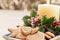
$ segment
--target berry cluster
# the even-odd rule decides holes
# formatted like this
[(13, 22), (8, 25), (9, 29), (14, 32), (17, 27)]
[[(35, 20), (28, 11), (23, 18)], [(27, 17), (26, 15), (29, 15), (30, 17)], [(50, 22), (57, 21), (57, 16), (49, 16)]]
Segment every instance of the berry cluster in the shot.
[(54, 21), (52, 25), (54, 27), (58, 27), (56, 26), (60, 25), (60, 22), (58, 21)]
[(42, 20), (38, 18), (30, 17), (32, 18), (27, 20), (29, 24), (31, 24), (32, 27), (36, 27), (36, 26), (40, 25), (41, 21)]

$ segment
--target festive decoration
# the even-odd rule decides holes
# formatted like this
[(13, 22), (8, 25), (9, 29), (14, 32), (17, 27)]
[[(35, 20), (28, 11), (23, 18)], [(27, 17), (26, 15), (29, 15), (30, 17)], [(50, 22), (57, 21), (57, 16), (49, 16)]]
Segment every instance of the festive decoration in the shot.
[(54, 18), (56, 17), (52, 17), (48, 18), (47, 15), (42, 16), (42, 19), (37, 17), (38, 15), (37, 16), (37, 11), (35, 10), (31, 10), (30, 15), (29, 17), (28, 15), (23, 17), (24, 25), (25, 26), (29, 26), (33, 28), (35, 27), (39, 27), (39, 31), (46, 33), (47, 32), (52, 32), (50, 33), (56, 35), (54, 36), (60, 35), (60, 21), (58, 21)]

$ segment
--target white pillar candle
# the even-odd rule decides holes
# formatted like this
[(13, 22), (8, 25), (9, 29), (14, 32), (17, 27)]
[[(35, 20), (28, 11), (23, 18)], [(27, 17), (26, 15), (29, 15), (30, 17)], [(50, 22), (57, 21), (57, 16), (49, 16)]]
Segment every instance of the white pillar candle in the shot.
[(46, 4), (39, 4), (38, 7), (38, 13), (40, 18), (42, 18), (43, 15), (47, 15), (47, 17), (55, 17), (58, 21), (59, 19), (59, 6), (58, 5)]

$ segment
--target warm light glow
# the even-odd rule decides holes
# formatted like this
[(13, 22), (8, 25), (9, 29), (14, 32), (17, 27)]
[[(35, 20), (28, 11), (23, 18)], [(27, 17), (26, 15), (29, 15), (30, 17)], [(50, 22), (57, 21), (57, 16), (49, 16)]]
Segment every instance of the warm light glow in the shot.
[(59, 20), (59, 6), (53, 5), (49, 5), (45, 4), (47, 5), (39, 5), (38, 8), (38, 13), (40, 18), (42, 18), (43, 15), (47, 15), (47, 17), (54, 17)]

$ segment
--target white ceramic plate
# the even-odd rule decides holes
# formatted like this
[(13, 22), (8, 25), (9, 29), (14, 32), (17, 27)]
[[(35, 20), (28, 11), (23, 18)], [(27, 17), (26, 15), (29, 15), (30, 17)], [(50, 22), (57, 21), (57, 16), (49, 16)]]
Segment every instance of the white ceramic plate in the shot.
[(19, 39), (13, 38), (10, 37), (10, 32), (9, 34), (5, 34), (3, 37), (4, 39), (9, 40), (17, 40)]
[[(9, 34), (5, 34), (3, 37), (4, 39), (9, 40), (18, 40), (20, 39), (12, 38), (10, 36), (10, 32)], [(44, 33), (41, 32), (41, 35), (43, 35), (43, 39), (40, 40), (44, 40)]]

